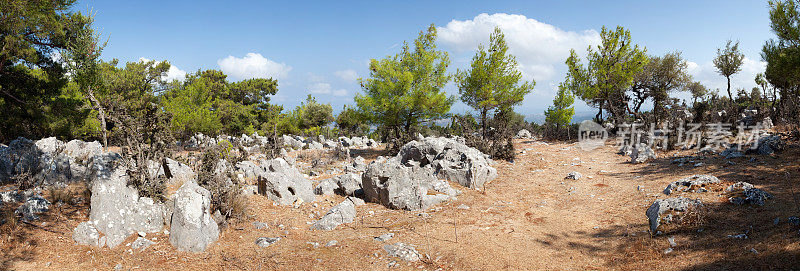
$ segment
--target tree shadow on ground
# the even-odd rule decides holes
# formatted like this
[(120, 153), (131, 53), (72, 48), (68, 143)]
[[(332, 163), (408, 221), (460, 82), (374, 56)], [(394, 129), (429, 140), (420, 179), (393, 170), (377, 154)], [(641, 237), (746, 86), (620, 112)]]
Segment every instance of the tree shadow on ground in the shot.
[[(627, 230), (631, 227), (608, 227), (584, 236), (594, 244), (599, 243), (608, 238), (619, 240), (620, 244), (615, 247), (586, 247), (584, 252), (595, 255), (604, 255), (607, 260), (606, 267), (617, 269), (636, 269), (656, 266), (694, 270), (744, 269), (796, 269), (800, 260), (800, 226), (789, 223), (788, 218), (794, 216), (800, 217), (800, 185), (800, 148), (793, 143), (784, 152), (773, 156), (753, 155), (732, 159), (716, 156), (706, 156), (695, 161), (704, 163), (703, 168), (694, 169), (694, 165), (679, 166), (671, 161), (678, 157), (663, 157), (652, 161), (635, 171), (609, 174), (622, 178), (635, 178), (662, 177), (676, 180), (693, 174), (687, 171), (706, 172), (719, 178), (723, 183), (713, 187), (705, 194), (689, 193), (674, 194), (669, 197), (704, 198), (704, 206), (698, 211), (687, 214), (683, 222), (665, 226), (661, 235), (652, 237), (647, 233), (638, 232), (633, 235)], [(731, 204), (723, 193), (724, 187), (740, 181), (748, 182), (772, 194), (773, 198), (768, 200), (764, 206)], [(670, 253), (663, 252), (669, 248), (669, 236), (681, 240)], [(671, 259), (680, 261), (677, 266), (665, 266)], [(740, 234), (746, 234), (746, 239), (732, 237)], [(643, 208), (642, 216), (645, 221)], [(546, 240), (541, 243), (552, 242)]]

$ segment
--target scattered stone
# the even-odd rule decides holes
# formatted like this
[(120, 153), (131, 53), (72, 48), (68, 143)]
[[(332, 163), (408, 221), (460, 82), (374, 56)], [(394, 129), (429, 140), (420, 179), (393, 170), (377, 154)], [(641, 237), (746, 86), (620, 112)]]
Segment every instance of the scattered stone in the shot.
[(136, 250), (140, 251), (139, 252), (143, 251), (150, 246), (156, 243), (152, 241), (142, 237), (138, 237), (135, 241), (131, 243), (131, 249)]
[(260, 247), (265, 248), (277, 242), (281, 239), (280, 237), (276, 237), (272, 238), (268, 237), (259, 237), (254, 243)]
[(393, 238), (394, 237), (394, 233), (386, 233), (379, 236), (375, 237), (374, 236), (375, 241), (384, 242), (389, 240)]
[(669, 244), (670, 244), (671, 247), (673, 247), (677, 246), (677, 243), (675, 242), (675, 238), (671, 236), (667, 239)]
[(49, 210), (50, 202), (40, 196), (36, 195), (34, 196), (28, 197), (22, 205), (21, 204), (15, 212), (22, 215), (22, 219), (26, 221), (31, 221), (40, 219), (38, 215), (45, 212)]
[(800, 226), (800, 218), (792, 216), (787, 218), (788, 223), (794, 226)]
[(267, 223), (261, 222), (255, 221), (257, 222), (252, 222), (252, 226), (253, 225), (255, 229), (260, 230), (265, 229), (269, 229), (269, 225)]
[(729, 195), (729, 202), (737, 205), (750, 204), (754, 205), (763, 206), (766, 200), (774, 197), (769, 193), (760, 189), (756, 188), (751, 184), (744, 182), (739, 182), (730, 186), (725, 189), (725, 193)]
[(738, 234), (736, 235), (727, 235), (728, 238), (741, 239), (748, 239), (748, 236), (745, 234)]
[(408, 262), (416, 262), (420, 260), (421, 256), (416, 250), (414, 246), (406, 244), (399, 242), (392, 245), (390, 244), (384, 245), (384, 249), (388, 254), (389, 257), (396, 257)]
[(533, 138), (533, 137), (530, 131), (526, 130), (527, 129), (523, 129), (519, 131), (515, 137), (515, 138), (520, 139), (529, 139)]
[(578, 180), (582, 177), (581, 173), (577, 172), (578, 171), (575, 171), (568, 173), (565, 179)]
[(670, 223), (680, 218), (680, 215), (688, 210), (702, 205), (701, 200), (694, 200), (686, 198), (678, 197), (679, 198), (658, 199), (647, 209), (646, 216), (648, 217), (651, 233), (656, 233), (660, 225)]
[(324, 245), (327, 247), (332, 247), (338, 245), (338, 241), (336, 240), (332, 240), (328, 242)]
[(663, 192), (664, 194), (669, 195), (675, 192), (705, 192), (709, 191), (706, 189), (707, 185), (720, 183), (720, 181), (717, 177), (710, 175), (692, 175), (694, 176), (687, 177), (671, 183), (667, 186)]
[(673, 248), (669, 247), (671, 248), (668, 248), (664, 250), (664, 254), (669, 254), (673, 252)]
[(205, 250), (209, 245), (218, 239), (219, 235), (219, 231), (217, 223), (212, 218), (210, 211), (210, 192), (204, 188), (197, 185), (193, 180), (186, 183), (177, 190), (172, 198), (174, 203), (169, 239), (170, 243), (180, 251), (200, 252)]
[(743, 154), (739, 149), (735, 147), (731, 147), (720, 153), (719, 155), (724, 157), (726, 159), (732, 159), (742, 157), (744, 156), (744, 152)]
[(467, 205), (463, 204), (460, 205), (456, 208), (462, 210), (467, 210), (471, 208)]
[(758, 154), (763, 155), (770, 155), (776, 152), (781, 152), (785, 147), (785, 143), (780, 136), (776, 135), (770, 135), (759, 138), (757, 144), (757, 150)]
[(347, 223), (352, 223), (354, 220), (356, 215), (355, 206), (354, 202), (348, 198), (339, 204), (330, 209), (322, 218), (313, 224), (312, 229), (323, 230), (333, 230), (339, 225)]
[(73, 231), (73, 239), (77, 244), (84, 245), (88, 245), (92, 246), (101, 247), (105, 245), (103, 242), (101, 245), (100, 240), (101, 240), (99, 231), (96, 229), (91, 221), (86, 221), (80, 223)]
[(630, 155), (631, 163), (637, 164), (639, 163), (643, 163), (656, 158), (656, 155), (653, 149), (644, 143), (640, 143), (633, 148)]

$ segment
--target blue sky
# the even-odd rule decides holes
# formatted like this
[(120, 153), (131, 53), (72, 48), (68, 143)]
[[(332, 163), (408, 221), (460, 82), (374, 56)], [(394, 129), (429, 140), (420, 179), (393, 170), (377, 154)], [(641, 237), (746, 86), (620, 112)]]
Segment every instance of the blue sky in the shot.
[[(202, 69), (222, 69), (234, 80), (251, 77), (278, 77), (280, 91), (273, 101), (292, 109), (309, 93), (339, 110), (343, 104), (352, 104), (354, 94), (361, 91), (355, 78), (368, 76), (368, 61), (373, 58), (381, 58), (399, 51), (398, 45), (414, 39), (418, 32), (433, 22), (439, 29), (439, 47), (451, 53), (452, 69), (465, 68), (479, 43), (487, 43), (489, 32), (496, 25), (505, 31), (512, 54), (516, 54), (525, 79), (537, 81), (536, 87), (517, 111), (535, 120), (553, 100), (554, 88), (564, 77), (564, 60), (569, 49), (574, 48), (580, 52), (598, 41), (601, 27), (622, 25), (631, 31), (634, 42), (647, 48), (648, 53), (658, 55), (677, 50), (689, 61), (690, 73), (707, 86), (724, 90), (725, 79), (715, 74), (711, 61), (719, 47), (728, 39), (739, 40), (746, 59), (742, 72), (733, 78), (733, 87), (752, 88), (754, 74), (764, 69), (759, 53), (764, 42), (773, 36), (769, 28), (767, 1), (746, 0), (712, 1), (370, 1), (226, 1), (87, 1), (78, 1), (74, 9), (82, 11), (94, 10), (96, 17), (95, 27), (110, 40), (102, 58), (135, 61), (141, 58), (169, 61), (175, 67), (169, 75), (173, 78)], [(579, 102), (575, 104), (578, 114), (589, 114), (594, 111)], [(452, 111), (464, 112), (470, 109), (458, 103)], [(457, 90), (451, 83), (445, 90), (456, 95)]]

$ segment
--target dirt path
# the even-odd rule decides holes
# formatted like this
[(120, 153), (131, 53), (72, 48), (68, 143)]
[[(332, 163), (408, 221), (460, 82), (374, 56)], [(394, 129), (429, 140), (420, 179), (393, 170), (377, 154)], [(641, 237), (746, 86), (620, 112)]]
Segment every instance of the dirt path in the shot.
[[(514, 163), (498, 162), (499, 178), (485, 187), (485, 192), (459, 187), (464, 193), (455, 200), (423, 212), (390, 210), (372, 203), (357, 208), (357, 221), (328, 232), (308, 230), (310, 224), (344, 198), (331, 195), (297, 209), (277, 206), (261, 196), (251, 196), (251, 219), (231, 225), (223, 231), (219, 241), (206, 252), (196, 254), (175, 252), (163, 234), (147, 235), (158, 242), (143, 252), (129, 252), (125, 246), (112, 250), (73, 245), (70, 232), (87, 214), (87, 206), (67, 207), (37, 223), (38, 227), (22, 225), (0, 241), (4, 258), (4, 267), (16, 269), (111, 269), (118, 264), (124, 269), (271, 269), (294, 270), (330, 269), (369, 270), (395, 269), (494, 270), (556, 269), (571, 270), (602, 269), (666, 269), (787, 268), (798, 262), (798, 227), (787, 224), (785, 218), (798, 214), (792, 191), (799, 175), (797, 150), (791, 149), (778, 158), (758, 157), (752, 162), (749, 157), (737, 158), (734, 165), (717, 158), (700, 159), (702, 166), (679, 166), (670, 163), (675, 152), (650, 164), (636, 165), (628, 163), (629, 158), (616, 155), (612, 145), (588, 152), (582, 150), (575, 144), (532, 142), (518, 142), (517, 149), (523, 152)], [(701, 194), (683, 195), (702, 199), (706, 204), (706, 214), (699, 215), (697, 221), (671, 229), (660, 236), (650, 237), (644, 212), (654, 199), (668, 197), (660, 193), (667, 184), (680, 178), (702, 173), (714, 174), (725, 182), (747, 181), (774, 194), (775, 198), (763, 207), (733, 206), (715, 190)], [(419, 263), (408, 263), (388, 258), (382, 246), (397, 242), (413, 244), (426, 260)], [(283, 238), (269, 248), (260, 248), (254, 244), (255, 239), (262, 236)], [(392, 240), (382, 243), (372, 238), (388, 232), (396, 234)], [(256, 230), (251, 224), (254, 220), (269, 223), (270, 229)], [(565, 176), (574, 170), (584, 175), (578, 180), (566, 180)], [(668, 237), (673, 237), (677, 245), (669, 255), (663, 252), (669, 246)], [(744, 240), (725, 237), (747, 231), (749, 239)], [(328, 248), (323, 244), (335, 239), (339, 244)], [(774, 218), (780, 218), (782, 222), (773, 226)], [(320, 243), (318, 248), (308, 242)]]

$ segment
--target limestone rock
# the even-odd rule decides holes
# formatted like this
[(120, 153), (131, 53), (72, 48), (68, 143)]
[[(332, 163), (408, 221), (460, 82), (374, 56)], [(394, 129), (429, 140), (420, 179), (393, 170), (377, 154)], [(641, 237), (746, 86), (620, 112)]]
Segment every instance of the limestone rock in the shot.
[(710, 175), (692, 175), (694, 176), (687, 177), (671, 183), (667, 186), (663, 192), (664, 194), (669, 195), (675, 192), (707, 192), (706, 186), (712, 184), (716, 184), (721, 182), (717, 177)]
[(210, 203), (211, 199), (209, 191), (197, 185), (193, 180), (182, 185), (173, 196), (174, 207), (171, 222), (170, 235), (169, 240), (171, 244), (181, 251), (200, 252), (205, 250), (209, 245), (217, 240), (219, 236), (219, 231), (217, 223), (213, 220), (210, 211)]
[(691, 209), (702, 205), (701, 200), (694, 200), (681, 197), (676, 198), (658, 199), (648, 208), (646, 212), (649, 222), (651, 234), (655, 234), (657, 232), (660, 225), (670, 223), (680, 218), (683, 213)]

